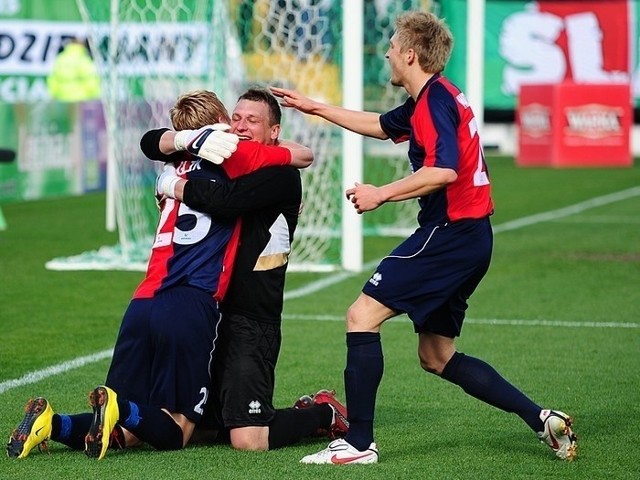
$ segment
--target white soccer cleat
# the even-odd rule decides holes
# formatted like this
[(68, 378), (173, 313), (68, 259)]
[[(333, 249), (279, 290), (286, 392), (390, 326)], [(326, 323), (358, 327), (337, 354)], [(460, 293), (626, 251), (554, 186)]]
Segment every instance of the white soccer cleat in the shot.
[(377, 463), (379, 455), (376, 444), (372, 442), (366, 451), (359, 451), (345, 440), (341, 438), (331, 442), (326, 449), (314, 454), (306, 456), (300, 460), (300, 463), (309, 464), (368, 464)]
[(577, 435), (571, 430), (572, 421), (571, 417), (564, 413), (559, 411), (547, 410), (541, 410), (540, 417), (544, 424), (544, 431), (537, 433), (539, 439), (551, 447), (558, 458), (568, 461), (574, 460), (577, 455)]

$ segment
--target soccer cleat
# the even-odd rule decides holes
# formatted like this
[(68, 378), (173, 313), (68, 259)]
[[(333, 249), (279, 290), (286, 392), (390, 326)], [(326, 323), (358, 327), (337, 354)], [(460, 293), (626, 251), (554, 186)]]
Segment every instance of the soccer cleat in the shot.
[(303, 395), (296, 401), (293, 407), (293, 408), (300, 409), (308, 408), (314, 405), (313, 396), (314, 395)]
[(25, 416), (19, 425), (11, 434), (7, 447), (7, 453), (10, 458), (26, 458), (32, 449), (37, 446), (42, 450), (48, 450), (46, 441), (50, 438), (52, 427), (52, 421), (54, 413), (46, 398), (39, 397), (28, 401), (25, 407)]
[(93, 418), (89, 431), (85, 437), (85, 452), (88, 457), (102, 459), (106, 454), (109, 444), (111, 434), (119, 418), (119, 411), (117, 401), (117, 395), (111, 388), (104, 386), (98, 386), (90, 393), (89, 400), (91, 406), (93, 410)]
[(347, 411), (345, 406), (339, 402), (335, 396), (336, 391), (323, 389), (319, 391), (314, 395), (303, 395), (295, 402), (294, 407), (299, 409), (304, 408), (308, 408), (314, 405), (328, 404), (331, 408), (333, 413), (332, 418), (330, 429), (319, 429), (316, 435), (323, 436), (328, 436), (332, 439), (341, 438), (347, 434), (349, 426), (347, 418)]
[(573, 422), (571, 417), (560, 411), (546, 410), (542, 410), (540, 414), (540, 418), (544, 425), (544, 431), (537, 433), (539, 440), (549, 445), (558, 458), (568, 461), (573, 461), (577, 455), (577, 437), (571, 428)]
[(331, 426), (329, 432), (330, 438), (335, 439), (344, 437), (347, 433), (349, 428), (349, 423), (347, 419), (347, 410), (345, 406), (336, 399), (334, 390), (320, 390), (314, 395), (313, 400), (315, 405), (327, 404), (332, 408), (333, 412)]
[(336, 439), (329, 444), (327, 448), (317, 453), (303, 457), (299, 462), (306, 464), (368, 464), (377, 463), (379, 455), (376, 444), (372, 442), (366, 451), (360, 451), (343, 439)]

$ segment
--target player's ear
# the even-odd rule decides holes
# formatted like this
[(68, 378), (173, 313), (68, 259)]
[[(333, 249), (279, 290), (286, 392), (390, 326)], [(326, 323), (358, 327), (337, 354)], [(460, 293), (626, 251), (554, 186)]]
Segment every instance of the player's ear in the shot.
[(281, 130), (281, 128), (280, 124), (278, 124), (271, 127), (271, 132), (270, 136), (273, 141), (275, 142), (278, 138), (280, 134)]
[(415, 50), (411, 48), (409, 48), (405, 53), (405, 55), (407, 59), (407, 63), (410, 65), (418, 61), (417, 54)]

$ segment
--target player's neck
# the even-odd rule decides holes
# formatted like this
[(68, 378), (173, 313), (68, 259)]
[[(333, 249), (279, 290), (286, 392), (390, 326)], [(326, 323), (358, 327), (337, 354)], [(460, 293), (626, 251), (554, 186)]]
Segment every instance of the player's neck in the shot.
[(433, 77), (434, 73), (427, 73), (420, 70), (416, 72), (408, 78), (404, 85), (405, 89), (415, 101), (423, 88), (426, 83)]

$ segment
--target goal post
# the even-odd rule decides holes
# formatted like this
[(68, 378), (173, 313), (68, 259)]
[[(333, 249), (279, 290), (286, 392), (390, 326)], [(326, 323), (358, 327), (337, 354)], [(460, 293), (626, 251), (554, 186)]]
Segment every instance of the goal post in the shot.
[[(158, 166), (142, 157), (138, 144), (143, 133), (149, 129), (170, 126), (168, 111), (180, 94), (199, 87), (215, 91), (231, 110), (239, 95), (248, 87), (275, 85), (296, 89), (311, 97), (356, 110), (384, 111), (404, 101), (407, 92), (389, 84), (389, 67), (384, 57), (392, 32), (395, 15), (431, 4), (422, 0), (117, 0), (106, 1), (76, 0), (90, 35), (90, 42), (103, 84), (103, 101), (109, 144), (109, 197), (113, 202), (106, 210), (114, 214), (119, 243), (75, 256), (48, 261), (48, 269), (145, 269), (158, 217), (153, 191)], [(304, 207), (295, 236), (290, 270), (319, 271), (335, 269), (361, 270), (363, 259), (363, 235), (403, 235), (415, 225), (416, 202), (393, 202), (365, 215), (358, 215), (343, 194), (356, 181), (380, 185), (409, 174), (405, 147), (361, 137), (316, 117), (285, 108), (282, 121), (282, 136), (311, 147), (316, 158), (312, 166), (302, 171)]]
[[(363, 54), (364, 0), (352, 0), (344, 3), (343, 11), (344, 39), (344, 50), (342, 67), (343, 107), (352, 110), (363, 110)], [(355, 210), (350, 202), (342, 201), (342, 237), (341, 262), (344, 269), (358, 272), (362, 270), (363, 260), (363, 249), (362, 218)], [(343, 191), (353, 186), (354, 182), (362, 180), (363, 166), (363, 137), (347, 130), (343, 131), (342, 151), (342, 181)]]

